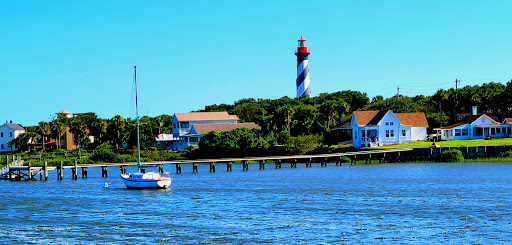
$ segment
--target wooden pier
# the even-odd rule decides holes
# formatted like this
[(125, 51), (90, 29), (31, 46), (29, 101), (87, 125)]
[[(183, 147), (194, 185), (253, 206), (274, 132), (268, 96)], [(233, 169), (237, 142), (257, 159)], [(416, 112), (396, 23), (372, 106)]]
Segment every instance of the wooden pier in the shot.
[[(351, 165), (362, 160), (369, 164), (373, 160), (398, 162), (402, 159), (404, 159), (403, 154), (414, 150), (410, 148), (403, 148), (399, 149), (367, 150), (353, 152), (309, 155), (277, 156), (259, 157), (231, 158), (209, 159), (183, 160), (151, 162), (143, 163), (146, 165), (156, 166), (161, 174), (164, 172), (164, 165), (175, 165), (176, 174), (182, 174), (182, 165), (192, 165), (192, 173), (198, 173), (198, 164), (209, 164), (209, 172), (216, 172), (216, 163), (225, 163), (227, 172), (231, 172), (233, 163), (242, 163), (242, 171), (249, 171), (249, 162), (256, 162), (259, 170), (264, 170), (267, 164), (273, 164), (275, 169), (281, 169), (283, 164), (290, 164), (290, 168), (296, 168), (298, 164), (305, 164), (306, 167), (312, 167), (312, 163), (316, 163), (323, 167), (327, 166), (327, 163), (336, 163), (336, 166), (340, 166), (344, 163), (347, 163), (347, 157)], [(81, 172), (81, 178), (88, 178), (88, 168), (97, 167), (101, 168), (102, 177), (108, 177), (108, 167), (117, 166), (120, 168), (120, 173), (126, 173), (126, 167), (136, 165), (136, 162), (124, 163), (84, 164), (77, 164), (75, 160), (74, 166), (63, 166), (62, 163), (57, 166), (48, 166), (46, 163), (42, 166), (31, 166), (29, 161), (27, 165), (17, 166), (15, 165), (9, 166), (7, 171), (0, 174), (0, 179), (13, 180), (36, 180), (38, 176), (40, 180), (47, 180), (50, 171), (56, 170), (58, 180), (62, 180), (64, 176), (64, 169), (71, 169), (72, 179), (76, 180)]]

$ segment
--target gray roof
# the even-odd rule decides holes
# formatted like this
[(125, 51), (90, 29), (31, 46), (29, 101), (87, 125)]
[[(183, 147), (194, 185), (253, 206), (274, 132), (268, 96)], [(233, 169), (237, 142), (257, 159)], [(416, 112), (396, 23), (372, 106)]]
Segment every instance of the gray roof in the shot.
[(21, 125), (17, 124), (9, 123), (7, 123), (2, 126), (7, 126), (13, 129), (14, 130), (25, 130)]

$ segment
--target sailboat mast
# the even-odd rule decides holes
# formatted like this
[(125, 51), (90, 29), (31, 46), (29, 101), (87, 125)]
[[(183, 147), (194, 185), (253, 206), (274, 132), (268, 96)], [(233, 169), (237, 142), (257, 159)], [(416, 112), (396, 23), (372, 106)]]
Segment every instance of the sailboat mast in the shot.
[(137, 84), (137, 77), (136, 66), (134, 66), (135, 82), (136, 98), (135, 96), (136, 106), (136, 113), (137, 131), (137, 142), (138, 164), (140, 164), (140, 146), (139, 129), (139, 123), (138, 106), (138, 101)]

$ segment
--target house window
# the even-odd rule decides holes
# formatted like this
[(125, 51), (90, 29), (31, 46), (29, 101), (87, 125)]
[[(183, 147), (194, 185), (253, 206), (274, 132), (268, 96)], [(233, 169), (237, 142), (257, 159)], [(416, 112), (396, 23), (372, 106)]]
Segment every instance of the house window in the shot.
[(495, 135), (496, 133), (496, 132), (495, 128), (491, 128), (491, 135)]
[(461, 136), (461, 129), (455, 129), (455, 136)]
[(501, 128), (497, 128), (496, 131), (496, 133), (501, 133)]
[(481, 136), (483, 135), (483, 131), (482, 128), (474, 128), (473, 135), (476, 136)]
[(386, 130), (386, 137), (389, 138), (394, 137), (394, 130)]
[(365, 131), (361, 131), (361, 139), (364, 139), (366, 135), (365, 136)]
[(4, 144), (0, 144), (0, 148), (3, 149), (4, 149)]
[(468, 129), (462, 129), (462, 136), (468, 136)]
[(402, 129), (402, 136), (405, 137), (406, 137), (406, 130), (404, 129)]
[(506, 133), (509, 134), (511, 134), (511, 128), (509, 127), (506, 128)]
[(12, 132), (9, 132), (9, 137), (12, 137), (13, 136)]
[(181, 128), (189, 128), (189, 122), (181, 122)]
[(190, 137), (190, 142), (193, 143), (197, 143), (198, 141), (198, 137)]
[(3, 137), (3, 132), (1, 132), (0, 135), (0, 137)]
[(385, 125), (388, 126), (393, 126), (393, 122), (385, 122)]

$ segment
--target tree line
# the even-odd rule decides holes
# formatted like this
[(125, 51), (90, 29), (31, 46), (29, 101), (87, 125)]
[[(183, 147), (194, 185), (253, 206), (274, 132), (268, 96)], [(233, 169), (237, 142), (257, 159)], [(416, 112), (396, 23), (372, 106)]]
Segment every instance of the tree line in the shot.
[[(186, 153), (193, 157), (216, 156), (288, 154), (303, 154), (328, 149), (328, 145), (335, 145), (339, 140), (331, 130), (349, 121), (353, 111), (360, 110), (391, 110), (398, 113), (413, 112), (425, 112), (429, 126), (429, 133), (442, 124), (444, 126), (455, 123), (457, 113), (469, 113), (472, 106), (478, 106), (478, 112), (492, 114), (499, 118), (512, 117), (512, 81), (505, 84), (492, 82), (481, 85), (469, 86), (458, 89), (441, 89), (431, 96), (420, 95), (411, 97), (401, 95), (388, 98), (377, 96), (370, 98), (363, 92), (349, 90), (331, 93), (323, 93), (311, 98), (307, 97), (294, 98), (284, 97), (277, 99), (258, 99), (250, 98), (242, 99), (231, 104), (209, 105), (200, 111), (209, 112), (224, 111), (238, 116), (240, 122), (256, 122), (261, 129), (238, 129), (228, 132), (212, 132), (203, 137), (198, 151)], [(43, 143), (55, 138), (58, 146), (67, 127), (75, 136), (75, 144), (81, 149), (93, 149), (106, 142), (114, 149), (133, 149), (136, 145), (136, 123), (134, 119), (117, 116), (107, 119), (98, 118), (93, 112), (69, 118), (61, 115), (49, 122), (41, 122), (36, 126), (27, 127), (27, 133), (21, 135), (10, 143), (15, 145), (22, 150), (27, 150), (34, 142)], [(156, 136), (161, 133), (172, 133), (172, 115), (162, 115), (155, 117), (144, 116), (140, 118), (141, 149), (149, 149), (154, 145)], [(89, 141), (90, 135), (95, 136), (94, 144)]]

